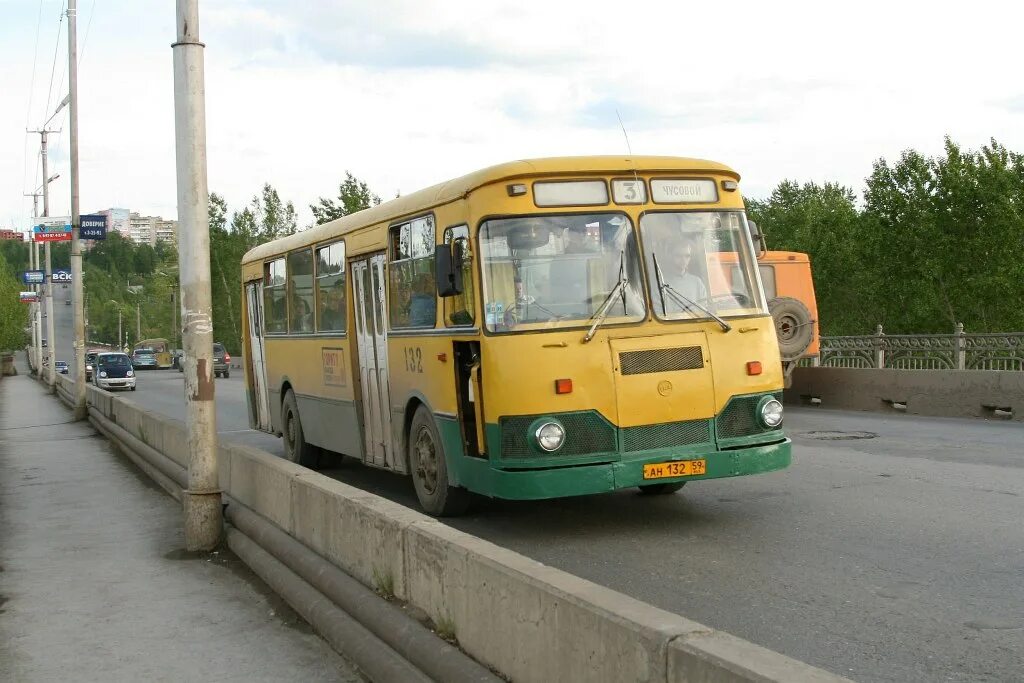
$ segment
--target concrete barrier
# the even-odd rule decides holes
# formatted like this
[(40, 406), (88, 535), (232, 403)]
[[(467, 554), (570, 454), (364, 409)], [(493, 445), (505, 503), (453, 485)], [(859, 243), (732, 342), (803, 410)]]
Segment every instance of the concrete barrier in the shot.
[(786, 403), (808, 403), (817, 398), (821, 407), (870, 411), (900, 411), (910, 414), (946, 417), (974, 417), (1024, 420), (1024, 371), (855, 369), (820, 368), (797, 368), (793, 375), (792, 385), (785, 393)]
[[(464, 651), (480, 662), (519, 682), (577, 681), (842, 681), (836, 676), (558, 570), (452, 528), (432, 518), (248, 446), (227, 443), (219, 448), (221, 487), (232, 498), (364, 584), (383, 593), (391, 593), (430, 618), (438, 630), (455, 637)], [(188, 465), (183, 424), (138, 408), (131, 400), (95, 390), (88, 395), (92, 410), (146, 446), (139, 451), (161, 450), (171, 462)]]

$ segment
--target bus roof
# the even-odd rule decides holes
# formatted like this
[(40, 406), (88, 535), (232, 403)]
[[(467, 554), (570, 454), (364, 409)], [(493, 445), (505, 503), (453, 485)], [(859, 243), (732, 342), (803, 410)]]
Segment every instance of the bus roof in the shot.
[(409, 194), (367, 209), (255, 247), (243, 256), (242, 263), (264, 260), (279, 254), (345, 234), (365, 226), (392, 220), (455, 200), (481, 187), (495, 182), (523, 177), (572, 174), (631, 174), (635, 171), (652, 172), (711, 172), (727, 175), (739, 180), (739, 174), (726, 165), (707, 160), (665, 156), (607, 156), (558, 157), (520, 160), (492, 166)]

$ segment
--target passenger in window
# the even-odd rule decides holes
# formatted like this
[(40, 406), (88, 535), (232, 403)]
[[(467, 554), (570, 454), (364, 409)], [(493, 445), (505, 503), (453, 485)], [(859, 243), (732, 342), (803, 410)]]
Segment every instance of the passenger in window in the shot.
[(328, 290), (322, 315), (321, 326), (321, 330), (341, 330), (345, 329), (346, 316), (344, 305), (344, 296), (342, 291), (339, 287)]
[(708, 298), (707, 286), (702, 276), (693, 273), (694, 254), (698, 251), (692, 241), (688, 239), (681, 239), (667, 245), (657, 251), (659, 256), (663, 254), (667, 256), (667, 262), (663, 267), (663, 275), (665, 283), (681, 296), (689, 300), (699, 303), (705, 303)]
[(434, 290), (433, 276), (429, 273), (422, 273), (415, 276), (413, 293), (411, 298), (410, 313), (410, 325), (414, 327), (433, 327), (436, 319), (436, 298)]
[(585, 225), (574, 225), (567, 228), (563, 233), (564, 247), (563, 253), (568, 254), (575, 254), (592, 253), (595, 251), (587, 238), (587, 229)]
[(294, 302), (295, 314), (292, 321), (292, 332), (307, 332), (312, 331), (312, 311), (307, 301), (303, 298), (297, 298)]

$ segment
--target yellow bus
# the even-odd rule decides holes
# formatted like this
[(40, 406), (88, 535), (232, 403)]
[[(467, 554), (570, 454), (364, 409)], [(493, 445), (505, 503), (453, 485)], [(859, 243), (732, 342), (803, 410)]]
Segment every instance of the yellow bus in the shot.
[(151, 350), (159, 369), (167, 369), (172, 367), (172, 357), (168, 340), (163, 338), (150, 339), (142, 340), (133, 345), (132, 349), (133, 353), (139, 350)]
[(341, 453), (370, 465), (410, 475), (422, 508), (434, 515), (455, 515), (465, 508), (470, 492), (500, 499), (536, 499), (597, 493), (635, 486), (647, 494), (673, 493), (689, 481), (773, 471), (789, 465), (792, 445), (782, 430), (782, 371), (774, 324), (770, 318), (736, 172), (719, 163), (685, 158), (601, 156), (517, 161), (487, 168), (252, 249), (242, 260), (245, 369), (252, 427), (283, 436), (287, 455), (294, 461), (315, 467), (320, 449)]

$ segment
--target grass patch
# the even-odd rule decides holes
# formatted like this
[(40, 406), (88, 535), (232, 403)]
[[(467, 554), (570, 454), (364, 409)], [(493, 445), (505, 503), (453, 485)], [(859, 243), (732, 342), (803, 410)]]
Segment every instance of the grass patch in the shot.
[(390, 601), (395, 598), (394, 585), (394, 577), (390, 572), (374, 568), (372, 574), (375, 592), (386, 600)]

